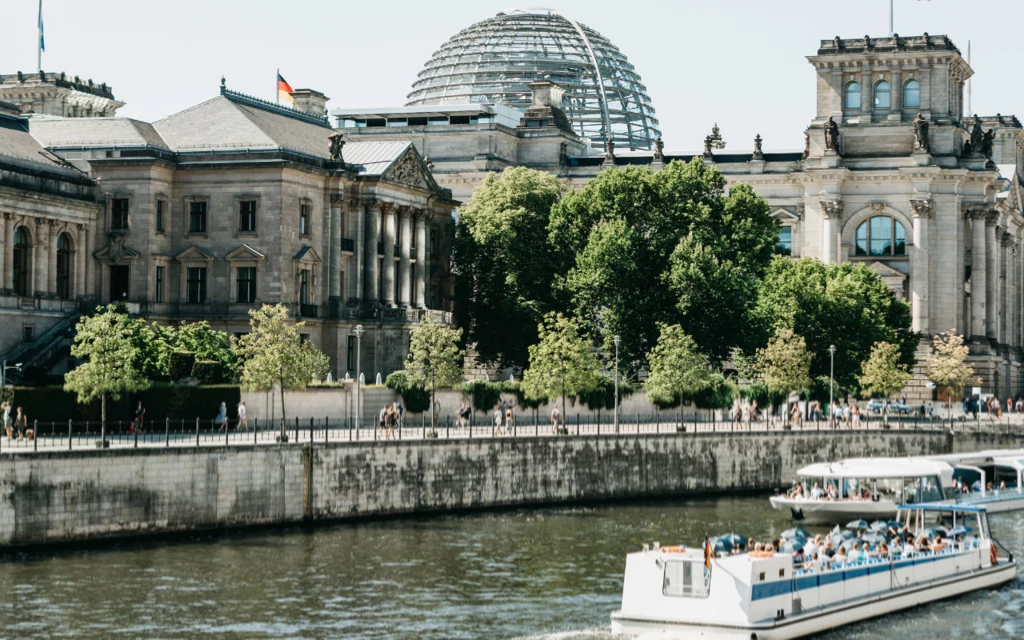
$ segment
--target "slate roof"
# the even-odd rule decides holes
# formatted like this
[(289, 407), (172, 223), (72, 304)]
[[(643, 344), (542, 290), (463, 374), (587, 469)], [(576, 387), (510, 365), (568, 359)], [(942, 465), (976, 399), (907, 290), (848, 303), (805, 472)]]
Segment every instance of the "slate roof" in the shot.
[(382, 175), (392, 163), (403, 155), (413, 143), (406, 141), (372, 141), (349, 143), (343, 149), (343, 158), (346, 163), (361, 165), (359, 175)]
[(42, 171), (62, 177), (73, 178), (79, 182), (87, 177), (75, 170), (66, 168), (54, 161), (39, 142), (30, 134), (26, 120), (19, 117), (11, 117), (0, 113), (0, 162), (22, 168), (37, 171)]
[(110, 117), (112, 118), (32, 118), (29, 125), (33, 137), (48, 148), (73, 147), (115, 146), (122, 147), (141, 147), (152, 146), (166, 149), (167, 145), (151, 124), (137, 120), (126, 118)]

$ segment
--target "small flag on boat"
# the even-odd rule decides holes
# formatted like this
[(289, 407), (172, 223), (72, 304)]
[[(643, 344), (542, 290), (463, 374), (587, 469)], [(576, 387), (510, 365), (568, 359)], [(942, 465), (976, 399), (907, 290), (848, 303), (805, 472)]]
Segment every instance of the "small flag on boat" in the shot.
[(712, 552), (712, 548), (709, 537), (706, 537), (704, 547), (704, 563), (705, 567), (709, 569), (711, 568)]
[(277, 83), (278, 101), (283, 100), (291, 103), (295, 103), (291, 95), (293, 90), (289, 83), (283, 78), (279, 72), (277, 74)]

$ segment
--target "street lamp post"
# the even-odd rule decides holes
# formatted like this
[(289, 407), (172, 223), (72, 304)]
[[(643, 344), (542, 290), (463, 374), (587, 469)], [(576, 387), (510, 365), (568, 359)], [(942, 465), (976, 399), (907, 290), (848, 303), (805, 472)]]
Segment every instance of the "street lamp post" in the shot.
[(360, 367), (361, 337), (364, 332), (364, 328), (361, 324), (354, 327), (354, 332), (357, 339), (356, 358), (356, 399), (356, 420), (355, 431), (356, 439), (358, 439), (359, 429), (361, 422), (361, 400)]
[(615, 396), (614, 403), (614, 423), (615, 433), (619, 434), (619, 350), (620, 338), (619, 334), (614, 336), (615, 352), (615, 373), (614, 392)]
[(1, 395), (6, 386), (6, 374), (7, 370), (18, 370), (20, 371), (22, 367), (22, 363), (18, 363), (13, 365), (8, 365), (6, 360), (4, 360), (0, 369), (0, 393)]
[(833, 402), (834, 366), (834, 356), (836, 349), (835, 345), (829, 345), (830, 359), (830, 395), (828, 413), (830, 424), (834, 429), (835, 423), (833, 417), (834, 413)]

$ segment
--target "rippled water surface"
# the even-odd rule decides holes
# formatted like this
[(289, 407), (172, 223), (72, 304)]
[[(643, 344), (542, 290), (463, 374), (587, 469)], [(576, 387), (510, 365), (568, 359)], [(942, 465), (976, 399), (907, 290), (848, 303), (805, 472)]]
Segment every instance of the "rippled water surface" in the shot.
[[(746, 497), (523, 511), (327, 527), (311, 531), (289, 530), (129, 544), (110, 548), (21, 556), (0, 561), (0, 638), (56, 637), (123, 638), (518, 638), (610, 639), (609, 614), (619, 606), (625, 554), (647, 541), (694, 544), (708, 534), (734, 531), (765, 539), (791, 526), (787, 517), (770, 509), (766, 497)], [(1021, 638), (1024, 634), (1024, 583), (1019, 579), (1005, 588), (978, 593), (834, 631), (820, 638), (880, 639)], [(1024, 555), (1024, 513), (993, 516), (993, 534), (1018, 555)]]

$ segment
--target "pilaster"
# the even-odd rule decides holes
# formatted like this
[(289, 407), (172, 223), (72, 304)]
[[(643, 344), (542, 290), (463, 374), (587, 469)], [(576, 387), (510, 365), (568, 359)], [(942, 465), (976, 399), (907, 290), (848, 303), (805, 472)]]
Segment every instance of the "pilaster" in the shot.
[(925, 199), (911, 199), (910, 203), (913, 214), (913, 245), (911, 255), (910, 289), (911, 289), (912, 330), (925, 334), (930, 334), (929, 311), (929, 275), (930, 271), (928, 238), (929, 234), (929, 221), (933, 213), (933, 206), (931, 200)]
[(379, 264), (378, 251), (378, 244), (380, 237), (380, 224), (382, 203), (375, 201), (367, 207), (364, 250), (364, 270), (365, 274), (364, 289), (362, 299), (369, 303), (377, 303), (378, 299), (378, 268)]
[(412, 233), (410, 208), (406, 206), (401, 206), (398, 211), (399, 235), (398, 239), (399, 251), (398, 287), (399, 291), (398, 304), (404, 308), (412, 307), (411, 292), (411, 254), (413, 234)]
[(385, 202), (382, 206), (383, 216), (383, 273), (381, 298), (386, 306), (391, 307), (395, 305), (395, 266), (396, 222), (396, 213), (395, 206)]

